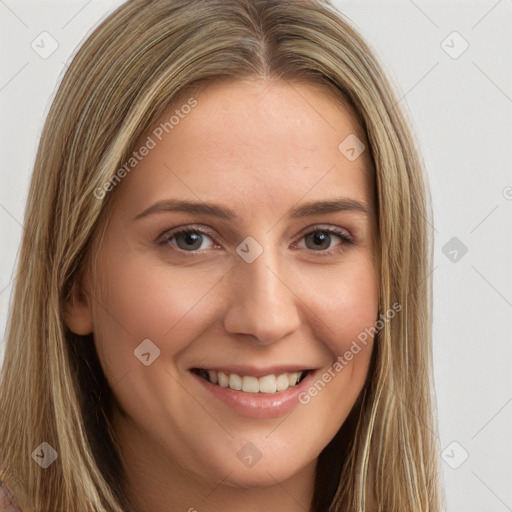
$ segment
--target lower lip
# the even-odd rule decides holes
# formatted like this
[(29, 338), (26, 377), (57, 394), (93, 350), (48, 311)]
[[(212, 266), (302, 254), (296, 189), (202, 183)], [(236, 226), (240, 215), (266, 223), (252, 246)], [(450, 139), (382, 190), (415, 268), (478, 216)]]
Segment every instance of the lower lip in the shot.
[(277, 418), (290, 413), (293, 409), (299, 405), (298, 395), (308, 389), (315, 374), (312, 370), (299, 384), (284, 391), (271, 394), (257, 393), (248, 393), (227, 388), (214, 384), (194, 373), (192, 374), (207, 391), (234, 410), (240, 415), (253, 418)]

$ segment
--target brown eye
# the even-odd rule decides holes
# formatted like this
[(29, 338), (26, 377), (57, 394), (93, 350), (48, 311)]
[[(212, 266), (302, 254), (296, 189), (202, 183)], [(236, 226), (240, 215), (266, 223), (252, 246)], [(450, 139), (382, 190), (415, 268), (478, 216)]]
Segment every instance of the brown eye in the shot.
[[(331, 235), (320, 231), (316, 231), (316, 232), (306, 235), (305, 239), (307, 242), (308, 238), (311, 241), (312, 247), (307, 247), (315, 250), (320, 249), (320, 250), (325, 249), (329, 249), (330, 244), (332, 240)], [(306, 242), (306, 246), (308, 245)]]
[[(347, 245), (353, 245), (354, 241), (350, 234), (345, 230), (341, 228), (316, 228), (300, 238), (305, 240), (305, 248), (314, 252), (321, 254), (331, 254), (345, 249)], [(159, 244), (163, 246), (170, 245), (183, 252), (198, 253), (213, 247), (213, 234), (198, 228), (182, 227), (167, 233), (163, 236)], [(210, 246), (201, 248), (202, 243), (209, 239), (211, 242)], [(341, 243), (332, 245), (336, 237)]]
[[(186, 228), (184, 229), (179, 229), (167, 234), (161, 243), (162, 245), (166, 245), (166, 244), (175, 246), (179, 249), (186, 252), (196, 252), (201, 248), (201, 244), (204, 242), (205, 238), (211, 238), (209, 234), (199, 229), (194, 229)], [(175, 239), (175, 243), (171, 243), (173, 239)]]
[[(318, 228), (303, 236), (305, 242), (306, 248), (316, 252), (325, 253), (329, 254), (338, 251), (343, 250), (346, 245), (352, 245), (354, 241), (347, 231), (339, 228)], [(332, 246), (333, 238), (338, 238), (342, 242)]]

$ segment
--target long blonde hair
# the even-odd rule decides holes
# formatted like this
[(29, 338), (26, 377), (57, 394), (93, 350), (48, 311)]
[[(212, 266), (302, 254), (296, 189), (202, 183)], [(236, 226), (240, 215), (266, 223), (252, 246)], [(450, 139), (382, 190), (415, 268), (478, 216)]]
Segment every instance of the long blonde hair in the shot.
[[(377, 333), (367, 384), (341, 430), (319, 457), (312, 512), (379, 511), (439, 512), (441, 500), (431, 345), (431, 283), (432, 237), (429, 226), (430, 200), (421, 162), (408, 123), (391, 86), (370, 47), (328, 0), (131, 0), (107, 17), (80, 48), (63, 78), (47, 118), (35, 162), (24, 222), (24, 229), (8, 326), (0, 389), (0, 447), (1, 473), (20, 498), (40, 512), (121, 512), (127, 508), (117, 444), (109, 422), (111, 396), (90, 338), (74, 335), (64, 326), (63, 309), (72, 289), (90, 262), (106, 221), (113, 194), (98, 198), (95, 191), (109, 181), (130, 153), (136, 141), (176, 99), (219, 78), (235, 80), (253, 77), (307, 82), (323, 86), (352, 108), (367, 139), (378, 217), (378, 247), (376, 257), (380, 279), (379, 311), (388, 311), (395, 302), (403, 306), (400, 314)], [(45, 470), (33, 462), (31, 454), (44, 441), (58, 452), (58, 459)]]

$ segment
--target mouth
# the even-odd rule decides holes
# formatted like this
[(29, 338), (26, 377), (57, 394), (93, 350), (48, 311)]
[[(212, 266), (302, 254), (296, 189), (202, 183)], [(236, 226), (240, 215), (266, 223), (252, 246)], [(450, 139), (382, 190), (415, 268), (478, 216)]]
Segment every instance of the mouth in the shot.
[(298, 371), (264, 375), (259, 377), (248, 375), (241, 375), (227, 371), (217, 370), (211, 370), (199, 368), (192, 368), (190, 371), (214, 385), (223, 388), (228, 388), (233, 390), (251, 394), (265, 394), (269, 395), (282, 392), (299, 385), (307, 376), (313, 370), (307, 369)]

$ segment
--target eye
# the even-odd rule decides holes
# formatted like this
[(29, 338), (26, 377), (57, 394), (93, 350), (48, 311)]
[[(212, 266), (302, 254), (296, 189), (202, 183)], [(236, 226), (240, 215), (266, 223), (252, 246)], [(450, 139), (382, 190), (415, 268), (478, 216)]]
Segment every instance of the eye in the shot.
[[(171, 245), (176, 246), (181, 250), (187, 252), (197, 252), (203, 242), (205, 237), (210, 239), (213, 235), (201, 229), (195, 228), (186, 227), (178, 228), (166, 234), (163, 240), (161, 241), (161, 245)], [(173, 239), (174, 239), (176, 243), (172, 243)]]
[[(349, 232), (341, 228), (325, 228), (317, 226), (312, 230), (307, 233), (302, 237), (306, 243), (306, 248), (310, 248), (314, 251), (324, 254), (330, 254), (344, 250), (346, 244), (352, 245), (355, 242)], [(338, 238), (341, 242), (334, 246), (334, 249), (332, 249), (333, 236)]]
[[(197, 253), (211, 248), (215, 246), (213, 242), (214, 234), (201, 228), (193, 228), (188, 226), (184, 226), (173, 230), (164, 234), (157, 243), (162, 246), (170, 245), (184, 252)], [(324, 228), (317, 225), (313, 230), (300, 237), (306, 241), (306, 248), (322, 254), (329, 254), (341, 251), (348, 245), (354, 244), (354, 240), (348, 231), (341, 228)], [(336, 236), (341, 241), (333, 249), (331, 244)], [(208, 247), (201, 247), (205, 239), (209, 239), (211, 243)], [(301, 248), (298, 244), (294, 244), (294, 247)]]

